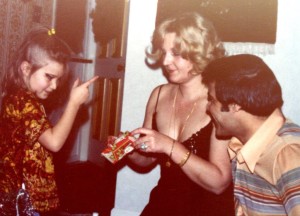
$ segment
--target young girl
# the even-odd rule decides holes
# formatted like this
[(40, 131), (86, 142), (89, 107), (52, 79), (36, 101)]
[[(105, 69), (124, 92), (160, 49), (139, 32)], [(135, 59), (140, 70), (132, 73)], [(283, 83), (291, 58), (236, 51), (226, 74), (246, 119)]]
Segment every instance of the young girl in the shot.
[[(3, 79), (3, 87), (1, 113), (0, 136), (0, 195), (7, 197), (17, 193), (23, 183), (29, 195), (34, 210), (42, 214), (53, 211), (59, 207), (59, 200), (56, 186), (52, 151), (56, 152), (61, 149), (68, 136), (77, 113), (80, 107), (87, 99), (89, 95), (88, 87), (97, 79), (97, 76), (80, 85), (78, 78), (73, 84), (67, 105), (61, 117), (54, 127), (51, 125), (46, 115), (42, 102), (46, 98), (57, 89), (58, 85), (66, 81), (68, 74), (68, 63), (71, 53), (69, 47), (60, 39), (54, 34), (47, 29), (42, 28), (33, 31), (28, 34), (21, 46)], [(3, 206), (0, 199), (0, 211)]]

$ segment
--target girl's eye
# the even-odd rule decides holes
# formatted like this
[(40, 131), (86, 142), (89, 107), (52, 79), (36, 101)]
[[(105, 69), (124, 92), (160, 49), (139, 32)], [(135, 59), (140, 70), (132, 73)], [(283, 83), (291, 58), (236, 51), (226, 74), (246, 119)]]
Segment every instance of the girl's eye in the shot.
[(55, 77), (49, 74), (47, 74), (45, 75), (48, 80), (51, 80)]

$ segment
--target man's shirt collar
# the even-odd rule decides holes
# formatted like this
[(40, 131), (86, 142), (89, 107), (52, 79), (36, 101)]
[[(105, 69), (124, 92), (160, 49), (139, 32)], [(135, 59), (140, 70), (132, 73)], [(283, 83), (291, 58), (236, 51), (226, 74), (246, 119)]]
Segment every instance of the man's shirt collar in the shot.
[(250, 171), (253, 173), (255, 166), (261, 155), (265, 150), (266, 146), (274, 139), (274, 137), (284, 122), (284, 119), (279, 109), (276, 109), (267, 119), (254, 134), (244, 145), (236, 138), (232, 138), (228, 146), (228, 150), (231, 160), (236, 158), (239, 164), (245, 163)]

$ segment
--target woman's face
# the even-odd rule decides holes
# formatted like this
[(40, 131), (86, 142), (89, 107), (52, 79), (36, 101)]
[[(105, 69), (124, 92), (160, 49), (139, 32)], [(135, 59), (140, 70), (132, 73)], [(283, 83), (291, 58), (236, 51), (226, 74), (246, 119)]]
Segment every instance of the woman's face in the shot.
[(28, 72), (25, 76), (25, 82), (29, 90), (33, 92), (37, 97), (41, 99), (45, 99), (57, 88), (59, 80), (63, 75), (64, 71), (64, 68), (62, 64), (55, 61), (50, 60), (46, 60), (46, 65), (40, 68), (36, 71), (32, 73)]
[(217, 100), (215, 88), (215, 83), (212, 83), (208, 85), (208, 96), (207, 113), (209, 113), (215, 126), (216, 130), (216, 135), (220, 137), (226, 137), (231, 136), (236, 132), (239, 125), (236, 125), (235, 117), (234, 113), (236, 113), (230, 109), (230, 106), (228, 111), (222, 111), (222, 106), (221, 102)]
[(186, 59), (182, 58), (178, 50), (175, 50), (174, 45), (175, 37), (176, 37), (175, 33), (167, 33), (164, 38), (164, 40), (162, 46), (162, 52), (163, 54), (162, 59), (162, 63), (164, 67), (166, 70), (166, 75), (167, 75), (170, 82), (178, 83), (182, 83), (188, 80), (192, 77), (191, 73), (188, 73), (193, 69), (193, 65), (192, 62)]

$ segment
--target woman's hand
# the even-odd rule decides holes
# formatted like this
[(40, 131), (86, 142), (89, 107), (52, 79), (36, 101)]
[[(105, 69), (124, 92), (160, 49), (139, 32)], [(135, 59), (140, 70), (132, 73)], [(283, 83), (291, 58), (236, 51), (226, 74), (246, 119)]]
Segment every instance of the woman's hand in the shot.
[(138, 128), (130, 132), (134, 135), (140, 134), (141, 136), (135, 141), (134, 146), (137, 149), (144, 152), (160, 153), (164, 153), (169, 154), (173, 143), (173, 139), (169, 137), (154, 130), (145, 128)]

